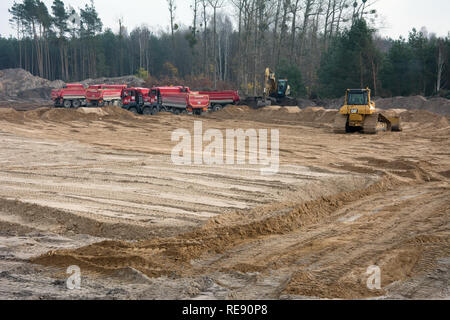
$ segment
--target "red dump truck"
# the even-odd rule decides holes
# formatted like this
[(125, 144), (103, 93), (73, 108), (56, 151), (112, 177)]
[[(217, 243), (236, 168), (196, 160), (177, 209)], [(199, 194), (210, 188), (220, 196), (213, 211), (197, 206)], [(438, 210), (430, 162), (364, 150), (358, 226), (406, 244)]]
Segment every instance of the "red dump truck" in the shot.
[(125, 88), (122, 93), (122, 101), (120, 105), (125, 109), (136, 114), (140, 114), (143, 113), (143, 109), (145, 104), (150, 102), (150, 89), (146, 88)]
[(187, 87), (178, 86), (176, 87), (153, 87), (145, 104), (144, 103), (143, 112), (145, 114), (154, 114), (160, 111), (173, 112), (171, 113), (177, 114), (190, 112), (194, 114), (199, 115), (207, 111), (210, 106), (209, 95), (202, 95), (197, 92), (193, 92)]
[(68, 84), (62, 89), (56, 89), (52, 90), (51, 95), (55, 107), (76, 108), (86, 104), (86, 91), (82, 84)]
[(122, 100), (123, 94), (125, 89), (127, 89), (127, 85), (106, 85), (91, 85), (86, 91), (86, 99), (88, 104), (95, 106), (113, 105), (118, 106), (122, 106)]
[(199, 94), (204, 95), (208, 95), (210, 100), (210, 106), (211, 104), (210, 110), (213, 111), (218, 111), (220, 110), (227, 105), (232, 104), (236, 104), (240, 101), (240, 97), (238, 91), (200, 91)]

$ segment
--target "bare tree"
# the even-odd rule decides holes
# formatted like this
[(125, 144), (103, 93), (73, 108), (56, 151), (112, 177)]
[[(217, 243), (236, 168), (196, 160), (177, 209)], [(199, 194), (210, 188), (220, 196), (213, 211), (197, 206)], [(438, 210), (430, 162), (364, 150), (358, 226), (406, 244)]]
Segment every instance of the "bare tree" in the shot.
[(191, 8), (193, 12), (193, 21), (192, 30), (193, 38), (196, 39), (197, 33), (198, 15), (198, 10), (200, 2), (200, 0), (193, 0), (192, 3)]
[(287, 23), (288, 21), (288, 16), (290, 8), (291, 0), (283, 0), (283, 13), (281, 22), (280, 35), (279, 39), (277, 56), (276, 61), (276, 65), (278, 65), (280, 61), (281, 54), (281, 50), (283, 43), (283, 42), (286, 37), (288, 29)]
[(203, 27), (203, 68), (206, 76), (209, 72), (208, 67), (209, 63), (208, 54), (208, 38), (207, 34), (208, 28), (207, 30), (208, 19), (207, 12), (208, 4), (208, 0), (201, 0), (203, 11), (202, 9)]
[(300, 51), (299, 58), (301, 58), (303, 54), (305, 43), (305, 39), (310, 19), (310, 17), (315, 15), (313, 11), (313, 7), (316, 1), (317, 0), (304, 0), (304, 6), (303, 25), (301, 31), (299, 43), (300, 45)]
[(223, 6), (224, 2), (224, 0), (208, 0), (208, 1), (210, 5), (213, 9), (213, 47), (214, 67), (214, 87), (216, 90), (217, 86), (217, 9), (219, 9)]
[(294, 59), (295, 50), (296, 36), (297, 24), (296, 26), (297, 18), (297, 14), (300, 9), (300, 0), (292, 0), (290, 8), (290, 11), (292, 15), (291, 34), (290, 55), (291, 59)]
[(175, 12), (177, 8), (176, 5), (176, 1), (174, 0), (167, 0), (169, 12), (170, 14), (170, 24), (172, 41), (173, 49), (174, 47), (174, 32), (177, 28), (174, 21), (175, 19)]
[(276, 68), (277, 63), (276, 58), (276, 48), (278, 44), (278, 34), (279, 18), (281, 11), (282, 0), (277, 0), (276, 7), (276, 11), (274, 19), (273, 39), (272, 56), (273, 60), (273, 64)]
[(242, 68), (243, 60), (241, 52), (242, 48), (242, 33), (243, 23), (244, 7), (246, 0), (231, 0), (231, 2), (236, 8), (238, 12), (238, 53), (239, 53), (237, 58), (238, 62), (237, 69), (237, 77), (239, 85), (241, 85), (242, 84), (243, 72)]
[(444, 70), (445, 64), (446, 59), (447, 61), (447, 53), (445, 49), (445, 45), (443, 41), (439, 39), (438, 44), (438, 49), (437, 70), (436, 91), (438, 94), (442, 87), (442, 75)]

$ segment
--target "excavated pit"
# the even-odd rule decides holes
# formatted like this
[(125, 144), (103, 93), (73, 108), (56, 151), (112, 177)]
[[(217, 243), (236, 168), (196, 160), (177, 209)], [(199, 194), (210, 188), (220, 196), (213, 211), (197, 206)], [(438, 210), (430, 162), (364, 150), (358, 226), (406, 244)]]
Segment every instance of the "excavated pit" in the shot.
[[(449, 220), (449, 118), (422, 111), (399, 111), (405, 119), (404, 132), (366, 136), (358, 134), (336, 135), (331, 132), (335, 111), (316, 108), (273, 107), (263, 110), (250, 110), (246, 105), (228, 108), (203, 118), (165, 114), (139, 117), (117, 108), (65, 110), (46, 108), (23, 112), (0, 108), (0, 240), (0, 297), (5, 298), (36, 298), (211, 299), (286, 299), (310, 297), (328, 298), (427, 297), (448, 298)], [(175, 166), (170, 162), (171, 131), (181, 128), (192, 130), (194, 120), (202, 120), (204, 129), (275, 128), (280, 131), (280, 172), (272, 176), (261, 176), (258, 166)], [(82, 273), (82, 291), (69, 291), (65, 288), (66, 268), (71, 265), (80, 265)], [(369, 265), (379, 265), (382, 270), (382, 291), (367, 290), (365, 272)]]

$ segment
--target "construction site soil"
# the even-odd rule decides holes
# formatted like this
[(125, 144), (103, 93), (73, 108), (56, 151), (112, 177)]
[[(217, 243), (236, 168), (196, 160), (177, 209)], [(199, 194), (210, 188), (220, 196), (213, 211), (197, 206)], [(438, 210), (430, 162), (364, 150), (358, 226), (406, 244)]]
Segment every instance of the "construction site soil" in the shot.
[[(387, 110), (400, 115), (404, 121), (403, 133), (383, 132), (376, 135), (351, 134), (339, 135), (333, 133), (332, 126), (337, 111), (320, 108), (275, 107), (253, 110), (245, 106), (230, 106), (218, 112), (199, 117), (161, 113), (155, 116), (137, 116), (118, 108), (81, 108), (77, 110), (44, 108), (23, 112), (0, 107), (0, 299), (303, 299), (307, 298), (352, 299), (358, 298), (449, 299), (450, 257), (450, 115), (440, 115), (423, 110)], [(258, 165), (173, 165), (170, 152), (176, 143), (171, 141), (172, 132), (182, 127), (193, 133), (194, 120), (202, 120), (203, 129), (279, 129), (280, 169), (276, 175), (261, 175)], [(81, 289), (68, 290), (66, 269), (72, 265), (80, 266)], [(368, 289), (369, 266), (380, 267), (381, 289)]]

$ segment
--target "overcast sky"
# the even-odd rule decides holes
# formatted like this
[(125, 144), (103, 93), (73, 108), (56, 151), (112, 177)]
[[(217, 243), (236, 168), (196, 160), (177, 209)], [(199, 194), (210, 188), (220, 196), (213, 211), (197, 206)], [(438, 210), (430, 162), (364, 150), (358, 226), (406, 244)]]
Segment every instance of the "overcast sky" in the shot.
[[(378, 21), (381, 35), (397, 39), (400, 35), (407, 37), (409, 31), (414, 27), (420, 30), (424, 25), (431, 32), (435, 33), (439, 36), (446, 36), (450, 31), (450, 0), (379, 0), (373, 7), (379, 11)], [(112, 0), (95, 0), (96, 7), (105, 27), (109, 27), (116, 31), (118, 30), (118, 17), (123, 17), (125, 24), (130, 32), (135, 27), (146, 23), (155, 31), (162, 29), (167, 30), (169, 25), (169, 16), (166, 0), (130, 0), (126, 1)], [(4, 37), (14, 33), (8, 21), (10, 17), (8, 10), (15, 0), (0, 0), (0, 34)], [(185, 26), (190, 24), (191, 20), (190, 0), (177, 0), (177, 6), (176, 19), (178, 23)], [(66, 5), (71, 5), (75, 8), (82, 7), (91, 0), (63, 0)], [(53, 0), (44, 0), (50, 10)], [(230, 7), (223, 10), (233, 11)]]

